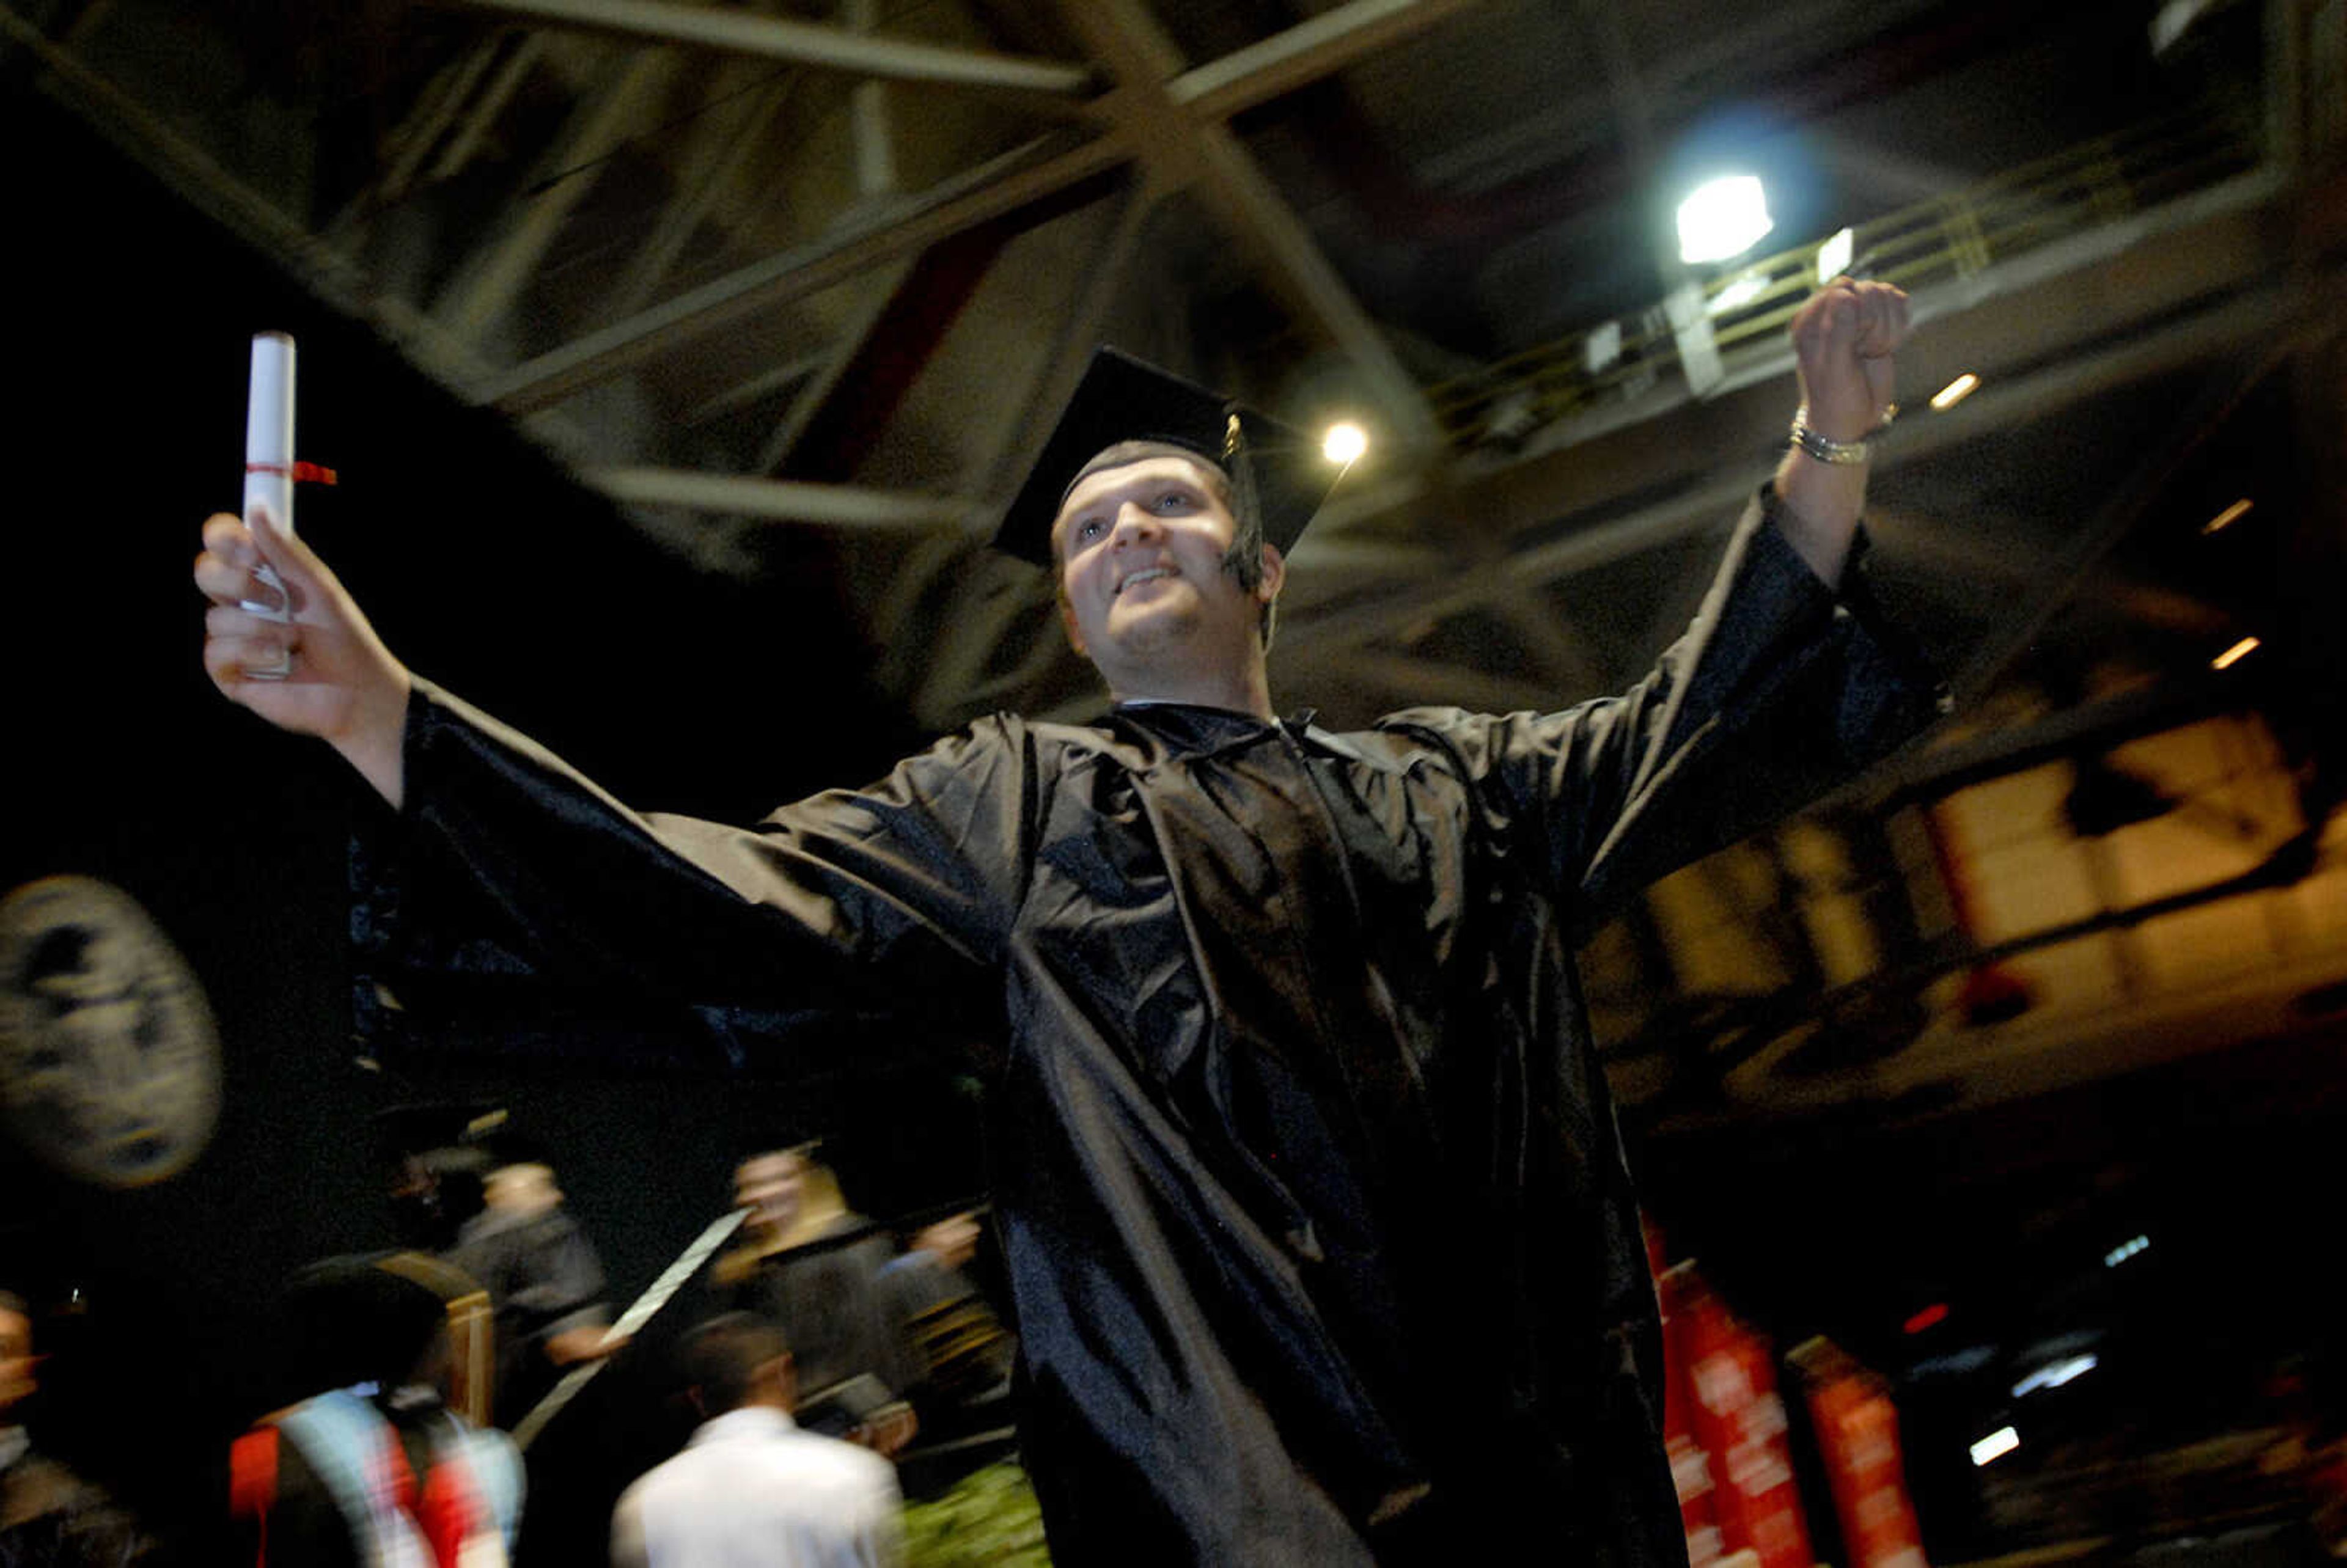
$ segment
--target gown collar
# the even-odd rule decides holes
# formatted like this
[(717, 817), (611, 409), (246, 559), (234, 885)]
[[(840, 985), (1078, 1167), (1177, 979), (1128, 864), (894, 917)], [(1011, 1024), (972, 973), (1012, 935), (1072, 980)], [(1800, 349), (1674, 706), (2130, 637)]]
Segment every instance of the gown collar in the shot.
[(1117, 733), (1137, 739), (1161, 760), (1203, 755), (1253, 743), (1277, 728), (1302, 741), (1311, 733), (1316, 712), (1307, 708), (1289, 717), (1269, 722), (1249, 712), (1214, 706), (1167, 701), (1143, 701), (1118, 704), (1110, 712), (1107, 727)]
[(1317, 710), (1306, 706), (1277, 721), (1266, 721), (1247, 712), (1207, 705), (1149, 701), (1116, 705), (1102, 723), (1107, 731), (1140, 751), (1147, 764), (1202, 758), (1252, 743), (1280, 729), (1299, 744), (1378, 771), (1404, 772), (1407, 767), (1378, 748), (1364, 748), (1357, 739), (1318, 727)]

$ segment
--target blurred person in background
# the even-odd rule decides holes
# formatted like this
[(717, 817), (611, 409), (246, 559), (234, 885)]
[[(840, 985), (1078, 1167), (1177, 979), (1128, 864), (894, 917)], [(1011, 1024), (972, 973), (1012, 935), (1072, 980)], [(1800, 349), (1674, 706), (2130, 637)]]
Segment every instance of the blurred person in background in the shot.
[(735, 1205), (748, 1212), (740, 1243), (713, 1264), (711, 1282), (722, 1301), (776, 1323), (791, 1344), (800, 1399), (800, 1419), (811, 1430), (864, 1444), (892, 1457), (914, 1440), (918, 1424), (908, 1395), (921, 1375), (900, 1310), (880, 1281), (897, 1253), (890, 1235), (848, 1207), (834, 1170), (815, 1157), (813, 1143), (753, 1154), (736, 1166)]
[(507, 1120), (504, 1109), (484, 1102), (426, 1102), (396, 1104), (377, 1111), (372, 1118), (376, 1157), (391, 1214), (395, 1245), (406, 1250), (444, 1255), (456, 1245), (462, 1225), (482, 1212), (484, 1185), (491, 1156), (482, 1139)]
[(794, 1379), (787, 1341), (779, 1328), (747, 1313), (731, 1313), (702, 1324), (689, 1335), (680, 1352), (696, 1406), (705, 1419), (682, 1451), (645, 1474), (623, 1493), (612, 1517), (611, 1556), (614, 1568), (888, 1568), (901, 1561), (900, 1499), (893, 1467), (861, 1446), (805, 1430), (794, 1421)]
[[(585, 1229), (566, 1202), (545, 1147), (517, 1132), (501, 1117), (467, 1132), (466, 1143), (481, 1153), (480, 1208), (461, 1222), (455, 1245), (442, 1255), (486, 1289), (495, 1314), (494, 1419), (517, 1431), (572, 1369), (618, 1354), (625, 1341), (610, 1338), (606, 1274)], [(534, 1435), (527, 1453), (529, 1491), (536, 1497), (561, 1500), (558, 1506), (540, 1511), (518, 1553), (517, 1568), (566, 1568), (600, 1554), (610, 1504), (644, 1457), (634, 1446), (624, 1384), (604, 1378), (573, 1399)]]
[(0, 1289), (0, 1568), (106, 1568), (153, 1561), (154, 1546), (128, 1514), (102, 1490), (33, 1449), (28, 1432), (20, 1422), (37, 1388), (31, 1309), (20, 1296)]
[(474, 1283), (439, 1260), (416, 1252), (328, 1258), (296, 1274), (284, 1296), (284, 1351), (293, 1383), (317, 1391), (255, 1424), (231, 1449), (230, 1507), (237, 1562), (269, 1568), (502, 1568), (518, 1539), (525, 1484), (519, 1455), (504, 1433), (474, 1426), (447, 1407), (452, 1358), (447, 1326), (448, 1304), (478, 1294)]
[(1017, 1348), (990, 1304), (969, 1276), (985, 1232), (975, 1211), (960, 1211), (918, 1227), (904, 1251), (882, 1270), (878, 1281), (895, 1320), (900, 1324), (920, 1373), (911, 1392), (925, 1443), (966, 1438), (972, 1429), (1006, 1421)]
[(482, 1208), (460, 1225), (456, 1244), (443, 1255), (487, 1291), (495, 1312), (497, 1368), (494, 1411), (500, 1425), (519, 1421), (570, 1366), (613, 1353), (619, 1344), (605, 1342), (611, 1319), (605, 1301), (606, 1279), (600, 1259), (579, 1222), (567, 1209), (553, 1170), (538, 1145), (500, 1130), (477, 1141), (487, 1153), (481, 1180)]

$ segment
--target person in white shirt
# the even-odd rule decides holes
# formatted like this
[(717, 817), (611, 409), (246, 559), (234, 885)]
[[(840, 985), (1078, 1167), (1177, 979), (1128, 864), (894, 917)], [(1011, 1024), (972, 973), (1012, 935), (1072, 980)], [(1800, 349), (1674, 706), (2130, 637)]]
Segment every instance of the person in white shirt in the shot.
[(892, 1568), (903, 1561), (900, 1495), (892, 1465), (862, 1447), (800, 1430), (791, 1418), (796, 1383), (786, 1343), (778, 1327), (746, 1313), (730, 1313), (697, 1327), (687, 1338), (682, 1353), (704, 1420), (682, 1451), (637, 1480), (622, 1495), (613, 1514), (613, 1568)]

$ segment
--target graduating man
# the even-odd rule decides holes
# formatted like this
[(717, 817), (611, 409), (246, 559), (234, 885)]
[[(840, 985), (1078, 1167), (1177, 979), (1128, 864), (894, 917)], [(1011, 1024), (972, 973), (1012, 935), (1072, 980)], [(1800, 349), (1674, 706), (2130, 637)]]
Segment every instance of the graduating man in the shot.
[[(211, 518), (195, 575), (211, 601), (205, 665), (222, 692), (278, 724), (327, 738), (398, 814), (361, 923), (363, 968), (391, 981), (501, 946), (497, 967), (705, 1001), (924, 1009), (986, 1023), (994, 1191), (1024, 1365), (1024, 1447), (1060, 1563), (1354, 1563), (1528, 1547), (1559, 1562), (1639, 1565), (1683, 1561), (1678, 1510), (1660, 1446), (1657, 1327), (1626, 1170), (1576, 987), (1571, 943), (1646, 882), (1809, 799), (1915, 732), (1933, 712), (1931, 685), (1882, 640), (1844, 575), (1907, 313), (1897, 289), (1840, 280), (1810, 300), (1793, 326), (1804, 405), (1792, 449), (1746, 514), (1694, 626), (1628, 693), (1546, 716), (1415, 709), (1349, 735), (1274, 716), (1265, 661), (1286, 555), (1327, 485), (1276, 426), (1163, 373), (1104, 353), (1047, 443), (997, 542), (1054, 570), (1069, 635), (1102, 673), (1117, 706), (1095, 725), (986, 719), (868, 786), (787, 804), (752, 829), (630, 812), (541, 749), (401, 667), (316, 557), (274, 528)], [(473, 932), (428, 907), (453, 878), (492, 895), (500, 918)], [(264, 559), (289, 583), (294, 615), (282, 626), (240, 610)]]

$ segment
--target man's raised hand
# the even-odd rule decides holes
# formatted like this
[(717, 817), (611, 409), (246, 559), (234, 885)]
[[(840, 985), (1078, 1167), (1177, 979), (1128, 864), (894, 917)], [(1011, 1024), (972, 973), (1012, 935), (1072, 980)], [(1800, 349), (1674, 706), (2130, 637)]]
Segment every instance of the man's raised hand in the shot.
[(1908, 298), (1904, 292), (1889, 283), (1851, 280), (1837, 278), (1805, 302), (1791, 323), (1790, 333), (1797, 358), (1801, 394), (1810, 428), (1831, 441), (1860, 441), (1877, 426), (1894, 396), (1893, 356), (1910, 333)]
[[(1879, 427), (1894, 397), (1894, 356), (1909, 333), (1908, 298), (1894, 285), (1840, 277), (1810, 297), (1795, 315), (1790, 331), (1807, 430), (1829, 443), (1860, 443)], [(1787, 540), (1825, 583), (1838, 584), (1863, 507), (1867, 486), (1867, 463), (1819, 461), (1799, 445), (1789, 448), (1774, 478), (1776, 493), (1786, 505), (1778, 522)]]
[[(195, 583), (210, 601), (203, 656), (206, 671), (223, 694), (281, 728), (326, 739), (395, 807), (403, 795), (402, 745), (411, 677), (376, 636), (362, 611), (323, 561), (304, 544), (259, 511), (251, 527), (231, 514), (215, 515), (203, 524), (203, 549), (194, 563)], [(281, 621), (243, 608), (248, 601), (272, 604), (290, 600), (291, 620)], [(283, 585), (282, 594), (254, 575), (264, 561)], [(253, 671), (287, 671), (275, 679)]]

